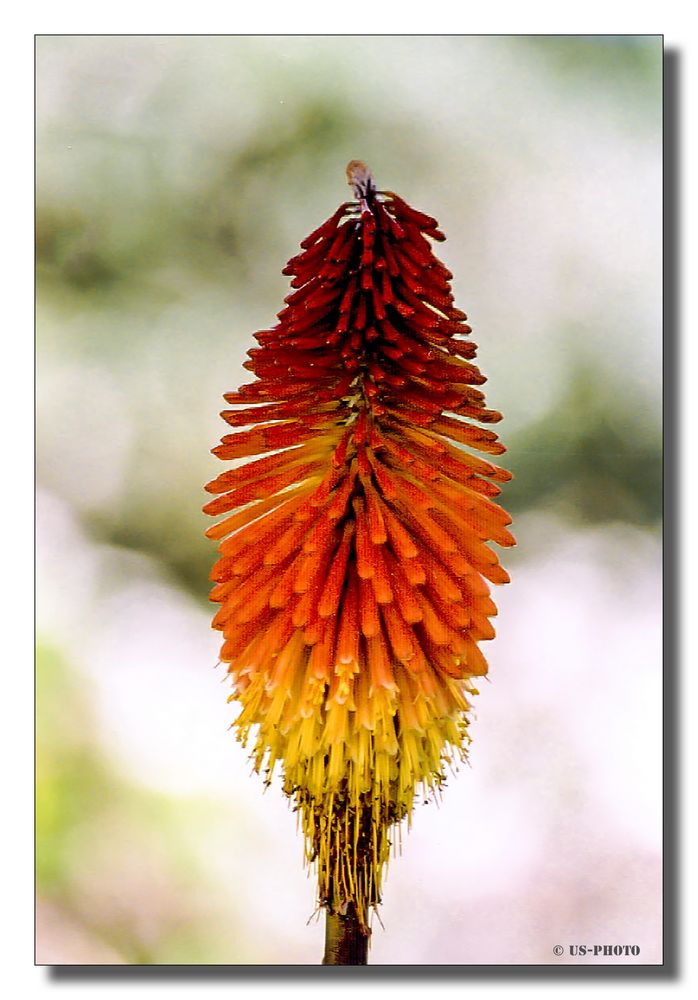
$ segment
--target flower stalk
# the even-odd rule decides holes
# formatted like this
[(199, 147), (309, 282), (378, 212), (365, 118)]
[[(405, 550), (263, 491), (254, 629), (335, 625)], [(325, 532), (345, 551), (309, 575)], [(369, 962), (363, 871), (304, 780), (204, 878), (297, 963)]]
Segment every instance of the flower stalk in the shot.
[(358, 918), (353, 904), (349, 904), (346, 914), (326, 910), (325, 947), (322, 965), (366, 965), (368, 960), (368, 952), (370, 932), (362, 925)]
[(491, 426), (502, 414), (487, 408), (466, 315), (454, 306), (448, 269), (434, 256), (431, 243), (445, 239), (436, 222), (390, 191), (379, 191), (365, 163), (351, 160), (346, 173), (354, 196), (308, 237), (284, 270), (293, 286), (275, 327), (257, 332), (245, 366), (256, 379), (224, 397), (231, 406), (221, 414), (232, 430), (213, 451), (221, 459), (237, 463), (205, 487), (214, 497), (203, 510), (224, 518), (206, 533), (220, 543), (210, 599), (220, 605), (212, 626), (224, 633), (220, 659), (227, 664), (241, 710), (235, 722), (238, 738), (251, 746), (255, 770), (269, 783), (276, 768), (304, 832), (306, 862), (317, 871), (319, 904), (327, 910), (326, 964), (363, 964), (368, 945), (370, 912), (379, 904), (391, 844), (419, 798), (439, 796), (448, 769), (466, 757), (471, 699), (488, 667), (478, 643), (494, 637), (489, 585), (509, 582), (490, 544), (513, 545), (509, 516), (494, 500), (510, 473), (472, 451), (497, 456), (505, 450)]

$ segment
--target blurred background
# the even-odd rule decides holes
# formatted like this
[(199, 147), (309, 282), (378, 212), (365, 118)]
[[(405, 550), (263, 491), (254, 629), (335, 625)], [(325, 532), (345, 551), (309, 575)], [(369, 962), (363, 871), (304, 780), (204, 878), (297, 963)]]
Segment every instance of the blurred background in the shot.
[(515, 479), (504, 491), (520, 546), (505, 555), (513, 583), (497, 590), (498, 638), (485, 648), (492, 672), (477, 701), (470, 764), (450, 781), (441, 805), (419, 809), (400, 857), (391, 863), (371, 963), (556, 964), (554, 945), (637, 944), (640, 956), (607, 961), (661, 962), (661, 39), (657, 36), (170, 37), (46, 36), (37, 38), (37, 560), (38, 962), (51, 964), (320, 963), (325, 923), (314, 914), (314, 881), (303, 871), (301, 838), (277, 784), (265, 793), (229, 729), (233, 717), (206, 595), (215, 546), (204, 539), (203, 485), (221, 470), (209, 451), (224, 432), (221, 395), (250, 378), (241, 368), (254, 331), (272, 324), (289, 284), (280, 271), (303, 238), (348, 197), (343, 168), (350, 158), (366, 159), (382, 186), (438, 218), (448, 237), (437, 253), (454, 273), (455, 302), (469, 314), (491, 405), (506, 414), (501, 430)]

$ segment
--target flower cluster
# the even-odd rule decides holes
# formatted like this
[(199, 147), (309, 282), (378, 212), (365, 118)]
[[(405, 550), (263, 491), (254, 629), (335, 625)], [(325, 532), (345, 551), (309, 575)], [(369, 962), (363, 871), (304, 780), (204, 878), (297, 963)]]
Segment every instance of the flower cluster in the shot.
[(231, 407), (221, 414), (232, 429), (213, 453), (236, 464), (205, 487), (214, 497), (203, 510), (224, 518), (206, 533), (220, 542), (211, 600), (221, 605), (212, 624), (224, 634), (220, 660), (227, 662), (241, 710), (235, 724), (243, 743), (252, 737), (254, 766), (270, 780), (275, 764), (281, 766), (284, 790), (300, 813), (308, 861), (317, 865), (320, 903), (335, 912), (352, 905), (365, 928), (370, 907), (377, 905), (394, 828), (411, 815), (416, 795), (439, 791), (448, 765), (465, 756), (470, 698), (488, 667), (478, 643), (495, 635), (489, 619), (497, 613), (487, 585), (509, 581), (488, 543), (511, 546), (510, 517), (493, 501), (510, 474), (472, 450), (494, 456), (505, 450), (489, 426), (502, 418), (486, 405), (465, 314), (454, 306), (449, 271), (433, 254), (431, 242), (445, 239), (436, 222), (391, 192), (377, 190), (365, 165), (354, 160), (346, 170), (355, 195), (301, 243), (301, 252), (284, 268), (293, 288), (274, 328), (258, 332), (246, 365), (256, 380), (225, 397)]

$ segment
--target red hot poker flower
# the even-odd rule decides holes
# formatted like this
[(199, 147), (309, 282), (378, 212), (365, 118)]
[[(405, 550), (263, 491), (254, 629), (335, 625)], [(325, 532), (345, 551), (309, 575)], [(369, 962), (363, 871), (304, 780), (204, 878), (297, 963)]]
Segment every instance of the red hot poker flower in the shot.
[(470, 698), (488, 667), (478, 643), (495, 636), (489, 619), (497, 613), (487, 585), (509, 581), (489, 543), (511, 546), (510, 518), (494, 500), (511, 474), (472, 450), (496, 457), (505, 450), (490, 426), (502, 416), (486, 406), (466, 315), (454, 306), (448, 269), (433, 255), (431, 242), (445, 239), (436, 222), (389, 191), (378, 192), (365, 164), (352, 160), (346, 173), (357, 200), (345, 203), (304, 241), (285, 269), (293, 289), (274, 327), (258, 332), (245, 366), (256, 380), (225, 396), (231, 407), (221, 414), (232, 430), (213, 451), (220, 459), (237, 462), (205, 488), (216, 497), (203, 510), (224, 518), (206, 533), (220, 542), (211, 600), (221, 605), (212, 625), (223, 633), (221, 660), (227, 663), (241, 711), (234, 725), (244, 744), (253, 735), (255, 768), (270, 780), (276, 763), (282, 768), (284, 791), (301, 815), (308, 862), (317, 865), (320, 904), (333, 913), (352, 907), (365, 930), (370, 907), (378, 905), (392, 829), (411, 816), (416, 795), (438, 792), (444, 781), (445, 765), (465, 756)]

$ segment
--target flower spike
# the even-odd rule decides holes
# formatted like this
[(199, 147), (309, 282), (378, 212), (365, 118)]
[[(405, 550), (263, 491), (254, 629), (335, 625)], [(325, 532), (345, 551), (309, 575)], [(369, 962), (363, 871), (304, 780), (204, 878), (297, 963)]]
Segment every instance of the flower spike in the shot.
[(509, 515), (494, 501), (510, 474), (491, 460), (505, 451), (491, 427), (502, 415), (486, 406), (466, 315), (454, 306), (450, 271), (433, 255), (432, 242), (445, 239), (435, 219), (414, 209), (393, 192), (379, 191), (365, 163), (353, 159), (346, 170), (354, 196), (308, 237), (284, 270), (293, 287), (274, 327), (257, 332), (246, 366), (256, 378), (224, 398), (231, 406), (220, 414), (232, 430), (213, 451), (220, 459), (237, 463), (205, 487), (214, 497), (203, 510), (222, 519), (206, 533), (220, 543), (210, 600), (220, 605), (212, 626), (223, 633), (221, 660), (226, 662), (241, 709), (234, 726), (243, 745), (251, 741), (254, 766), (270, 782), (276, 766), (304, 830), (306, 861), (317, 869), (319, 902), (331, 914), (352, 912), (367, 935), (370, 910), (380, 904), (383, 875), (397, 826), (411, 817), (417, 796), (439, 794), (448, 766), (466, 757), (470, 700), (488, 666), (478, 644), (495, 636), (490, 620), (497, 613), (488, 586), (509, 581), (490, 545), (513, 546)]

